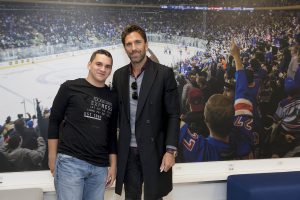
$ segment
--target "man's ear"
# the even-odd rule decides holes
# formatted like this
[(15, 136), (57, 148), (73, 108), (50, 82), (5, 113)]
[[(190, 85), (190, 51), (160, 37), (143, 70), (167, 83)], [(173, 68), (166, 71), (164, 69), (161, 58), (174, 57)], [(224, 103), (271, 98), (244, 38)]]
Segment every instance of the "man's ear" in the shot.
[(88, 62), (87, 67), (89, 71), (91, 67), (91, 65), (90, 67), (91, 63), (92, 62)]

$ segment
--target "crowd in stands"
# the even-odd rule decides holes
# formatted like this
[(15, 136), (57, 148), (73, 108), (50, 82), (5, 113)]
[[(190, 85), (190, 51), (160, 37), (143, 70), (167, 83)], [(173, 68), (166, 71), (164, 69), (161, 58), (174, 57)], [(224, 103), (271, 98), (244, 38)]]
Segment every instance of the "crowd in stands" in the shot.
[[(247, 75), (249, 98), (253, 107), (253, 123), (251, 123), (252, 137), (247, 138), (253, 145), (253, 158), (271, 158), (300, 156), (300, 83), (300, 70), (299, 66), (300, 60), (300, 27), (297, 15), (281, 12), (264, 14), (259, 12), (252, 13), (241, 13), (237, 15), (232, 13), (217, 13), (211, 16), (214, 24), (208, 25), (207, 32), (208, 38), (207, 49), (205, 53), (198, 52), (196, 56), (179, 63), (177, 70), (179, 74), (177, 78), (181, 95), (182, 115), (182, 120), (189, 125), (189, 130), (181, 129), (181, 142), (183, 146), (183, 154), (178, 158), (178, 162), (209, 161), (216, 145), (215, 141), (209, 144), (213, 150), (208, 151), (205, 157), (199, 155), (200, 150), (194, 152), (192, 146), (198, 142), (200, 137), (205, 137), (210, 142), (214, 136), (208, 133), (204, 115), (204, 107), (207, 100), (212, 94), (222, 93), (234, 100), (238, 84), (235, 75), (235, 62), (229, 51), (230, 42), (234, 37), (241, 51), (241, 60)], [(232, 159), (239, 159), (238, 146), (232, 146), (234, 153)], [(231, 132), (229, 140), (235, 140), (236, 134)], [(229, 157), (219, 156), (218, 160), (225, 160)], [(184, 135), (194, 136), (184, 141)], [(227, 153), (219, 149), (219, 155)], [(238, 125), (240, 121), (235, 121), (234, 126)], [(201, 135), (196, 137), (192, 133), (197, 133)], [(219, 137), (219, 141), (224, 142)]]
[[(7, 9), (0, 13), (0, 48), (4, 49), (20, 47), (26, 47), (43, 44), (66, 44), (93, 43), (100, 40), (108, 41), (116, 44), (120, 43), (120, 33), (127, 24), (134, 23), (138, 24), (145, 28), (147, 33), (165, 34), (170, 37), (175, 36), (182, 36), (195, 37), (207, 40), (205, 53), (199, 52), (190, 59), (183, 60), (176, 64), (174, 68), (177, 80), (181, 103), (181, 118), (189, 127), (190, 133), (195, 133), (206, 139), (211, 137), (204, 118), (204, 107), (209, 97), (215, 94), (223, 94), (234, 99), (237, 84), (235, 76), (235, 63), (233, 58), (230, 54), (229, 47), (233, 37), (240, 49), (241, 58), (247, 75), (248, 87), (251, 94), (249, 98), (253, 107), (253, 137), (251, 141), (253, 145), (253, 158), (268, 158), (300, 156), (300, 79), (299, 58), (300, 32), (299, 11), (291, 11), (217, 12), (211, 11), (206, 13), (194, 11), (162, 11), (158, 9), (150, 10), (146, 8), (135, 10), (131, 8), (100, 8), (63, 6), (59, 8), (53, 5), (47, 7), (40, 5), (30, 5), (39, 7), (40, 12), (32, 12), (29, 5), (21, 10)], [(37, 117), (18, 118), (17, 120), (12, 120), (8, 117), (1, 131), (2, 145), (0, 156), (7, 160), (7, 166), (11, 171), (20, 170), (47, 169), (47, 154), (45, 144), (47, 140), (46, 128), (48, 112), (42, 114), (38, 104)], [(178, 162), (192, 162), (200, 159), (187, 160), (184, 155), (178, 157)], [(273, 2), (289, 3), (295, 1), (264, 1)], [(24, 162), (24, 168), (20, 169), (20, 162)], [(15, 4), (5, 5), (12, 8)], [(199, 161), (210, 161), (204, 158)], [(180, 148), (185, 148), (182, 142)], [(230, 159), (240, 159), (235, 156)], [(32, 145), (26, 146), (27, 141)], [(30, 139), (25, 139), (30, 135)]]
[[(278, 27), (273, 22), (277, 22), (282, 15), (285, 21), (290, 19), (290, 15), (280, 14), (276, 14), (266, 11), (248, 12), (250, 11), (238, 12), (221, 11), (223, 12), (208, 11), (204, 13), (200, 11), (196, 11), (162, 10), (158, 8), (117, 8), (65, 5), (30, 4), (0, 3), (0, 48), (5, 49), (45, 45), (67, 44), (73, 46), (80, 46), (81, 44), (91, 44), (99, 42), (106, 42), (110, 44), (120, 43), (119, 35), (124, 27), (128, 24), (133, 23), (142, 24), (148, 33), (164, 33), (166, 37), (177, 36), (188, 36), (206, 39), (217, 34), (219, 40), (223, 40), (223, 38), (229, 31), (238, 34), (241, 29), (244, 33), (250, 25), (260, 26), (267, 25), (264, 31), (275, 31), (279, 32), (289, 26), (293, 22), (283, 23)], [(237, 26), (232, 26), (233, 20), (238, 23)], [(263, 19), (263, 23), (259, 24), (257, 20)], [(298, 11), (288, 11), (296, 17), (294, 13)], [(249, 19), (252, 24), (246, 23)], [(91, 48), (88, 45), (84, 48)], [(247, 35), (252, 34), (250, 31)]]
[(27, 112), (27, 117), (23, 117), (23, 114), (19, 114), (16, 120), (12, 120), (11, 116), (8, 116), (4, 124), (0, 126), (0, 172), (30, 171), (33, 170), (43, 170), (48, 169), (48, 159), (47, 138), (48, 121), (50, 114), (50, 110), (47, 108), (45, 108), (42, 113), (39, 102), (37, 100), (37, 115), (32, 116)]

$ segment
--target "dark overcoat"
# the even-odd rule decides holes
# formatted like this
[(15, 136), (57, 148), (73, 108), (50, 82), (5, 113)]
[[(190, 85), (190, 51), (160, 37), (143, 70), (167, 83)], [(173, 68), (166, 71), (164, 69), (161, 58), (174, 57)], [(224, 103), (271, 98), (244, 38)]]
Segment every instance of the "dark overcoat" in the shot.
[[(172, 172), (171, 168), (168, 172), (160, 172), (160, 167), (163, 156), (166, 151), (166, 145), (178, 146), (179, 126), (179, 100), (176, 81), (172, 69), (152, 61), (148, 58), (146, 63), (138, 101), (136, 116), (135, 133), (142, 166), (142, 170), (144, 181), (144, 196), (155, 199), (167, 195), (172, 189)], [(117, 194), (121, 195), (130, 145), (131, 133), (130, 123), (129, 92), (129, 64), (115, 71), (113, 78), (113, 88), (117, 91), (119, 98), (119, 126), (118, 149), (117, 176), (115, 190)]]

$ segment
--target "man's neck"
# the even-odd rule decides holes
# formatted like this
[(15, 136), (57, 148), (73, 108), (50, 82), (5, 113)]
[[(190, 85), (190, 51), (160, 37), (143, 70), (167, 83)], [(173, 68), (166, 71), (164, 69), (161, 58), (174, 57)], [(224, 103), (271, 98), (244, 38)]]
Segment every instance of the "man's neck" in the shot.
[(96, 81), (90, 77), (88, 76), (86, 79), (90, 84), (96, 87), (104, 87), (105, 86), (105, 82)]
[(146, 59), (144, 59), (139, 63), (131, 63), (132, 67), (132, 73), (134, 76), (135, 77), (136, 77), (141, 73), (142, 69), (145, 64), (147, 60), (147, 57), (144, 58)]

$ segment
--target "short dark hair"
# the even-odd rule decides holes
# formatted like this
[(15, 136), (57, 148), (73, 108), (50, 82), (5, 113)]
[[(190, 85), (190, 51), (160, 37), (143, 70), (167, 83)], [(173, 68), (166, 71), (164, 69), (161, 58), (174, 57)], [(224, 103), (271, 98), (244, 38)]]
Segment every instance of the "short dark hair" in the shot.
[(90, 62), (94, 62), (93, 61), (98, 53), (99, 54), (105, 55), (113, 60), (111, 53), (108, 51), (103, 49), (99, 49), (99, 50), (94, 51), (90, 58)]
[(147, 37), (144, 29), (137, 25), (131, 24), (133, 25), (130, 25), (126, 26), (123, 32), (122, 31), (121, 39), (124, 46), (125, 46), (125, 40), (126, 36), (133, 32), (136, 32), (140, 34), (146, 43), (147, 41)]
[(8, 116), (6, 119), (5, 123), (7, 123), (7, 124), (11, 122), (11, 116)]
[(23, 131), (25, 128), (25, 123), (23, 119), (18, 119), (14, 121), (14, 127), (17, 132), (23, 132)]

